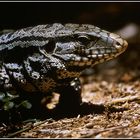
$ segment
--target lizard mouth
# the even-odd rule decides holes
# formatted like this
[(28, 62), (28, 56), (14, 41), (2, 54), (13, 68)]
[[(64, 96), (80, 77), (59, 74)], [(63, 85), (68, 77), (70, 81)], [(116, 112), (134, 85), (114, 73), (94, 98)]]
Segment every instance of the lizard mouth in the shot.
[(72, 61), (74, 60), (70, 61), (70, 65), (81, 66), (94, 66), (96, 64), (101, 63), (105, 61), (107, 61), (116, 57), (118, 53), (117, 52), (114, 48), (108, 48), (110, 49), (104, 48), (100, 49), (87, 50), (82, 54), (76, 56), (74, 61)]
[[(126, 41), (121, 38), (116, 39), (115, 37), (115, 41), (117, 41), (111, 46), (113, 47), (106, 47), (96, 46), (96, 47), (94, 46), (89, 49), (85, 50), (82, 51), (82, 50), (77, 53), (78, 54), (74, 59), (74, 61), (72, 61), (71, 60), (70, 65), (81, 66), (88, 66), (92, 67), (96, 64), (101, 63), (105, 61), (107, 61), (117, 57), (119, 55), (123, 53), (126, 49), (128, 45), (127, 41)], [(113, 36), (112, 37), (114, 40)]]
[(110, 60), (114, 58), (123, 53), (126, 49), (128, 45), (127, 41), (117, 36), (119, 38), (116, 38), (116, 35), (112, 34), (111, 37), (115, 40), (114, 44), (111, 45), (113, 46), (107, 47), (102, 46), (104, 47), (99, 46), (101, 45), (96, 44), (96, 46), (94, 46), (88, 49), (84, 50), (80, 52), (79, 50), (78, 54), (80, 54), (75, 58), (75, 62), (72, 63), (75, 65), (81, 65), (81, 66), (85, 65), (89, 65), (94, 66), (95, 64), (102, 63), (102, 62)]

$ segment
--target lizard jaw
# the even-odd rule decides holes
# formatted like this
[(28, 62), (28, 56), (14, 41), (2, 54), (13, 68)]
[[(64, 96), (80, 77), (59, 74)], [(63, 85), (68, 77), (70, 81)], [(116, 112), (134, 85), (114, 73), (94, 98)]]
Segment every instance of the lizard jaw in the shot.
[[(127, 41), (126, 41), (121, 38), (115, 38), (116, 36), (112, 34), (111, 37), (119, 43), (114, 44), (113, 46), (109, 48), (105, 47), (101, 47), (97, 49), (90, 48), (92, 49), (90, 50), (88, 50), (84, 51), (83, 55), (82, 56), (78, 55), (70, 54), (65, 54), (65, 57), (64, 57), (61, 55), (55, 54), (54, 56), (62, 60), (63, 61), (65, 61), (65, 59), (70, 59), (70, 61), (68, 63), (69, 66), (73, 66), (86, 67), (84, 66), (88, 67), (92, 67), (97, 64), (100, 63), (104, 63), (102, 62), (110, 60), (116, 57), (125, 51), (128, 45)], [(81, 54), (80, 52), (77, 54)], [(99, 52), (104, 51), (101, 53)], [(71, 59), (72, 58), (74, 59)]]
[[(115, 36), (111, 35), (112, 38), (116, 40), (119, 43), (116, 43), (113, 47), (109, 48), (104, 47), (97, 51), (95, 48), (96, 51), (93, 50), (89, 52), (87, 51), (86, 55), (88, 56), (86, 57), (78, 57), (74, 60), (76, 61), (74, 62), (75, 61), (71, 62), (71, 66), (72, 64), (75, 65), (84, 66), (84, 65), (93, 67), (95, 65), (99, 63), (104, 63), (102, 62), (110, 60), (120, 55), (121, 54), (127, 49), (128, 45), (127, 41), (121, 38), (120, 38), (117, 39), (112, 37), (117, 37), (114, 35)], [(104, 53), (99, 53), (99, 51), (101, 51), (104, 50)]]

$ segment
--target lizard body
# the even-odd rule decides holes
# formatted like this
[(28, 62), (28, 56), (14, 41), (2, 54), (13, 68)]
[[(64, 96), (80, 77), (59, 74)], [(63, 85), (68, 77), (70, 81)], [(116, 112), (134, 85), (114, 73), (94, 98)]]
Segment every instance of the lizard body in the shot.
[[(30, 97), (33, 94), (40, 94), (47, 97), (48, 93), (57, 92), (61, 95), (67, 96), (73, 98), (73, 95), (68, 95), (67, 91), (70, 87), (74, 87), (75, 91), (80, 94), (80, 83), (78, 87), (77, 87), (75, 82), (80, 75), (83, 70), (90, 68), (99, 63), (110, 60), (116, 57), (125, 51), (127, 47), (127, 42), (118, 35), (109, 32), (101, 29), (95, 26), (86, 24), (67, 24), (53, 23), (55, 24), (40, 25), (33, 27), (24, 28), (19, 30), (7, 33), (0, 36), (0, 91), (16, 91), (22, 93), (26, 92)], [(79, 98), (80, 95), (76, 95)], [(81, 102), (78, 98), (77, 100)]]

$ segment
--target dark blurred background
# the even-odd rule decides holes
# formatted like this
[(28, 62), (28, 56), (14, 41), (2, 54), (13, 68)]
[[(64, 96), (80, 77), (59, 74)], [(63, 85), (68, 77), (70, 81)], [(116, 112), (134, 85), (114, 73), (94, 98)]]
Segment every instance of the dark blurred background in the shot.
[(134, 22), (138, 24), (140, 23), (140, 3), (124, 2), (5, 2), (1, 2), (0, 5), (0, 29), (13, 28), (15, 29), (40, 24), (44, 24), (58, 22), (64, 23), (68, 22), (75, 23), (86, 23), (93, 24), (97, 26), (99, 26), (108, 30), (116, 30), (129, 23), (130, 22)]

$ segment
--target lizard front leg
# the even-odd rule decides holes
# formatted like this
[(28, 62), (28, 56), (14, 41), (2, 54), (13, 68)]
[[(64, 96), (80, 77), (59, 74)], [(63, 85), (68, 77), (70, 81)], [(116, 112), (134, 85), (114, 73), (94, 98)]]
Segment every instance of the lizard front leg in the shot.
[(81, 103), (82, 103), (81, 92), (81, 84), (79, 79), (77, 78), (76, 77), (73, 81), (66, 86), (61, 87), (60, 91), (58, 92), (60, 92), (60, 96), (58, 106), (57, 104), (56, 108), (59, 108), (61, 112), (65, 114), (65, 113), (70, 114), (70, 113), (74, 114), (72, 113), (77, 112), (77, 109), (78, 111)]

